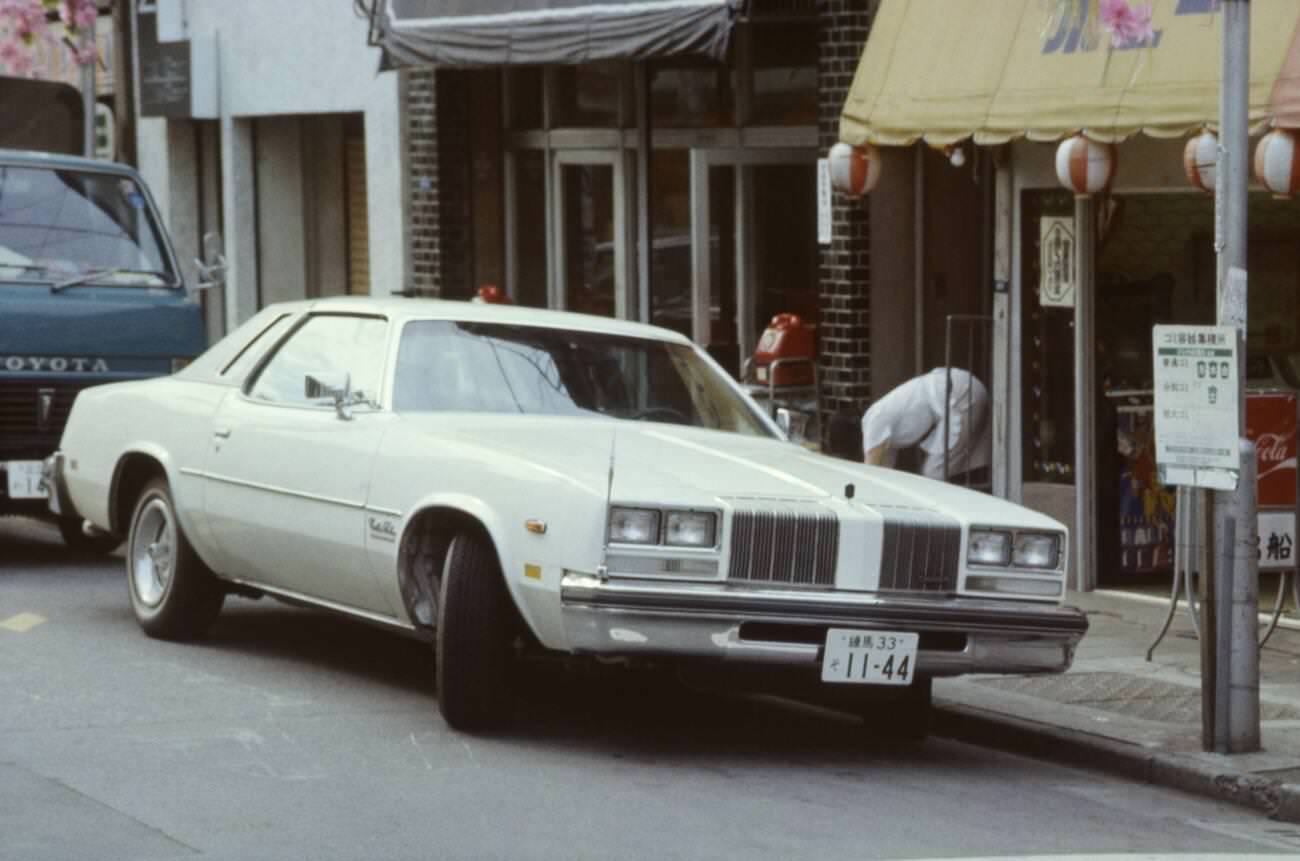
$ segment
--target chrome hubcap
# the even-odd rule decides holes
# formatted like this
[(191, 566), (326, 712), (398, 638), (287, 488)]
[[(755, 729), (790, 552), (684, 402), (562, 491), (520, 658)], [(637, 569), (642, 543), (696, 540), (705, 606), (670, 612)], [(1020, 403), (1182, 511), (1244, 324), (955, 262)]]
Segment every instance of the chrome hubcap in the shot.
[(154, 498), (139, 513), (131, 536), (130, 559), (133, 588), (138, 599), (144, 604), (151, 607), (157, 606), (165, 593), (173, 575), (175, 563), (175, 528), (169, 509), (162, 499)]

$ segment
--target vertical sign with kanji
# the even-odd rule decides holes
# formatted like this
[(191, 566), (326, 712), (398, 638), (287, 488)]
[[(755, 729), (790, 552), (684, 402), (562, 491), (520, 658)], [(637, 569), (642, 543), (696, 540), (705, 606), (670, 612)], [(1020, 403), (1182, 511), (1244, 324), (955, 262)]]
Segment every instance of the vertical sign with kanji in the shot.
[(1235, 489), (1239, 472), (1238, 438), (1240, 425), (1238, 387), (1238, 353), (1236, 329), (1225, 326), (1161, 325), (1153, 327), (1154, 403), (1156, 459), (1162, 483), (1228, 490)]

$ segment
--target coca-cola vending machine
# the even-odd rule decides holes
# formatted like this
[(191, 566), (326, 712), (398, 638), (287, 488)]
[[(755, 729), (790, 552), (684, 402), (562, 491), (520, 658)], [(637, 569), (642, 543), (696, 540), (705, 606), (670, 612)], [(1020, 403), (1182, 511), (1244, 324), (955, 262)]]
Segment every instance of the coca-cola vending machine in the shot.
[[(1132, 403), (1117, 407), (1118, 448), (1120, 457), (1119, 528), (1119, 573), (1125, 577), (1168, 571), (1173, 565), (1175, 490), (1159, 483), (1154, 454), (1153, 411), (1148, 400), (1131, 398)], [(1297, 427), (1297, 392), (1280, 389), (1248, 391), (1246, 399), (1247, 437), (1256, 443), (1257, 467), (1259, 566), (1261, 571), (1296, 569)]]
[(1259, 564), (1260, 570), (1289, 570), (1296, 567), (1295, 541), (1296, 535), (1297, 451), (1297, 394), (1289, 391), (1248, 392), (1246, 408), (1247, 436), (1256, 443), (1257, 468)]

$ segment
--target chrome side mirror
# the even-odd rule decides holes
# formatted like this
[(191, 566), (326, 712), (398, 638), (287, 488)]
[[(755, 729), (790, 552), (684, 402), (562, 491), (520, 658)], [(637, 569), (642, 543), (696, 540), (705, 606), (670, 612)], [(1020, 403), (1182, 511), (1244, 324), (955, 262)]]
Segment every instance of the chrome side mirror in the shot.
[(203, 236), (202, 260), (196, 258), (194, 262), (199, 274), (199, 281), (195, 289), (203, 290), (215, 287), (220, 288), (224, 285), (228, 268), (228, 264), (224, 252), (224, 244), (220, 232), (209, 232)]
[(333, 404), (339, 420), (352, 420), (352, 407), (355, 402), (350, 389), (350, 374), (346, 372), (319, 372), (306, 375), (304, 381), (304, 395), (311, 402), (326, 400)]

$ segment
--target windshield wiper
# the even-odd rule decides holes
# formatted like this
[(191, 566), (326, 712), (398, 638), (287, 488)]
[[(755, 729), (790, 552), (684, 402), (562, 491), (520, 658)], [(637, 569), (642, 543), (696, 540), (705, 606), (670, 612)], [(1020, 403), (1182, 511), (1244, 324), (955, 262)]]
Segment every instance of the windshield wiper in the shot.
[(125, 274), (132, 274), (150, 276), (161, 279), (166, 286), (175, 286), (168, 273), (149, 270), (139, 270), (121, 267), (113, 267), (88, 272), (51, 284), (51, 292), (58, 292), (66, 288), (87, 284), (100, 279)]

